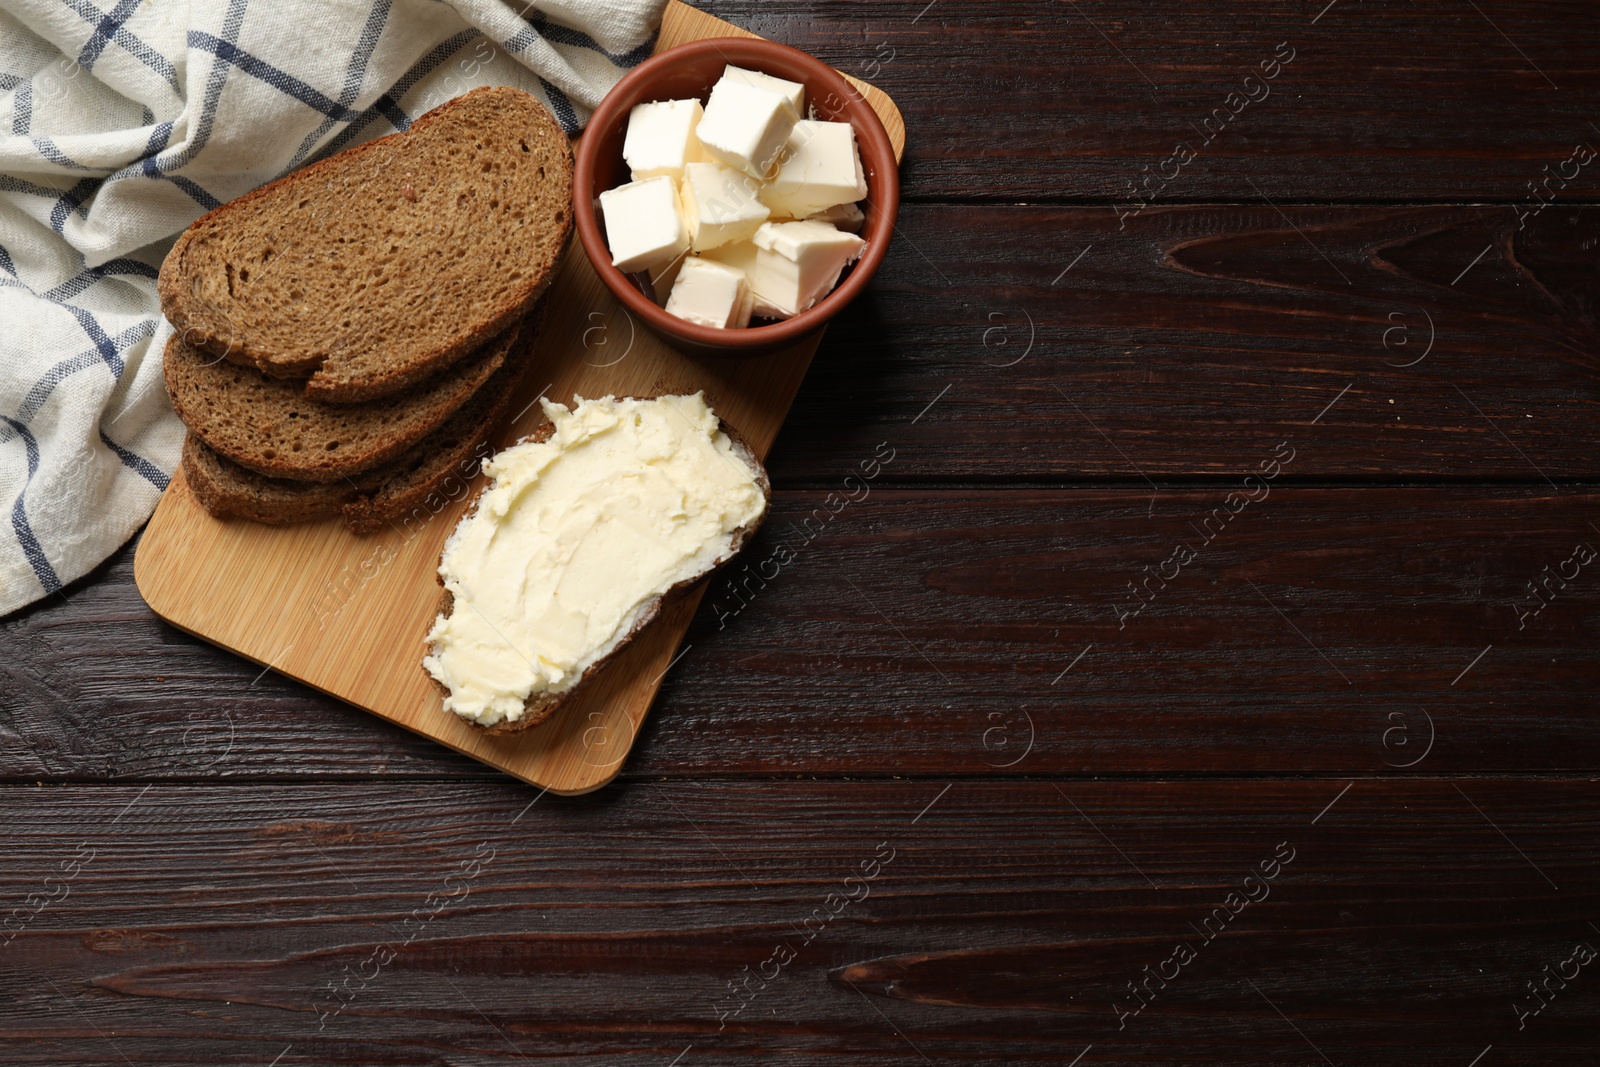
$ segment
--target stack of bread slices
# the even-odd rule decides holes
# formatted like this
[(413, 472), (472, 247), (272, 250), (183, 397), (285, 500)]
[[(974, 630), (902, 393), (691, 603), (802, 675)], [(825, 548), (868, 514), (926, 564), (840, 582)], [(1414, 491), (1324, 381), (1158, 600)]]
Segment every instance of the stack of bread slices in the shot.
[(186, 482), (208, 512), (268, 523), (292, 523), (340, 514), (358, 534), (380, 529), (418, 507), (454, 475), (464, 481), (476, 474), (484, 443), (522, 391), (545, 294), (571, 238), (572, 159), (567, 137), (542, 104), (519, 89), (475, 90), (428, 113), (406, 131), (366, 143), (272, 182), (205, 215), (180, 237), (162, 267), (159, 286), (163, 310), (176, 331), (164, 350), (165, 380), (175, 409), (189, 429), (182, 460)]

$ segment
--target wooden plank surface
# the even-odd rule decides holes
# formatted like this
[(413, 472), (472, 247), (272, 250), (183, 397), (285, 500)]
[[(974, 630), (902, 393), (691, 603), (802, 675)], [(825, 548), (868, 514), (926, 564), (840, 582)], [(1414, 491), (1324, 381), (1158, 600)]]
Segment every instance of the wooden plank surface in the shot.
[[(586, 798), (543, 797), (482, 765), (165, 626), (137, 598), (128, 548), (84, 582), (0, 623), (0, 913), (23, 931), (0, 949), (0, 1058), (16, 1063), (505, 1064), (857, 1063), (1592, 1065), (1595, 964), (1557, 985), (1578, 941), (1596, 947), (1597, 589), (1590, 569), (1537, 602), (1528, 591), (1600, 537), (1596, 487), (1595, 164), (1539, 211), (1529, 188), (1594, 131), (1600, 28), (1576, 2), (1139, 4), (1018, 0), (708, 0), (707, 11), (815, 54), (893, 94), (911, 122), (900, 236), (873, 288), (830, 329), (770, 457), (778, 510), (750, 559), (759, 562), (884, 445), (896, 458), (734, 617), (727, 588), (710, 589), (621, 779)], [(1285, 439), (1297, 456), (1124, 630), (1116, 600)], [(1287, 40), (1297, 56), (1153, 204), (1119, 224), (1129, 183), (1153, 172), (1254, 64)], [(1135, 1015), (1127, 984), (1158, 970), (1283, 842), (1296, 858)], [(735, 988), (755, 989), (780, 940), (804, 937), (884, 842), (897, 851), (864, 900), (843, 906), (737, 1017)]]
[[(214, 519), (199, 505), (180, 472), (165, 493), (140, 542), (134, 576), (149, 607), (172, 624), (536, 785), (566, 794), (594, 789), (613, 777), (632, 744), (696, 607), (692, 591), (663, 606), (660, 617), (549, 720), (532, 731), (494, 736), (443, 710), (439, 689), (420, 667), (426, 636), (438, 613), (437, 567), (443, 543), (476, 496), (484, 479), (462, 471), (453, 483), (377, 534), (355, 537), (336, 519), (283, 527)], [(541, 332), (513, 407), (522, 413), (493, 438), (496, 449), (531, 433), (546, 420), (537, 399), (703, 392), (719, 416), (739, 431), (757, 457), (765, 457), (804, 376), (821, 334), (759, 359), (695, 359), (680, 353), (637, 323), (601, 284), (577, 240), (545, 298)], [(734, 32), (733, 26), (676, 3), (665, 15), (657, 49)], [(897, 152), (904, 147), (904, 129), (892, 102), (870, 86), (860, 88), (888, 127)]]
[(885, 438), (904, 456), (882, 474), (888, 482), (1138, 479), (1234, 474), (1254, 467), (1264, 442), (1288, 436), (1306, 444), (1295, 477), (1375, 482), (1418, 479), (1594, 479), (1600, 467), (1600, 327), (1595, 249), (1600, 246), (1600, 211), (1550, 207), (1519, 232), (1512, 208), (1310, 207), (1281, 203), (1281, 207), (1208, 205), (1146, 211), (1119, 232), (1116, 216), (1106, 209), (914, 204), (901, 212), (899, 240), (866, 297), (839, 319), (775, 448), (772, 469), (780, 484), (832, 485)]
[[(800, 43), (840, 69), (866, 77), (896, 99), (916, 133), (904, 177), (907, 196), (926, 199), (1065, 200), (1126, 201), (1131, 186), (1170, 175), (1156, 203), (1238, 200), (1523, 202), (1532, 199), (1527, 185), (1557, 170), (1581, 141), (1600, 148), (1593, 106), (1600, 95), (1600, 27), (1581, 3), (1538, 0), (1376, 4), (1345, 0), (1211, 0), (1205, 3), (1139, 4), (1110, 0), (898, 0), (865, 6), (853, 0), (720, 0), (707, 8), (775, 39)], [(1539, 195), (1593, 200), (1600, 192), (1600, 172), (1591, 161), (1571, 183), (1555, 183)], [(1282, 45), (1295, 57), (1263, 86), (1260, 68)], [(1196, 158), (1178, 168), (1173, 157), (1179, 144), (1191, 146)]]
[[(713, 580), (637, 752), (622, 767), (633, 777), (809, 773), (852, 774), (1379, 772), (1409, 764), (1417, 774), (1584, 770), (1600, 763), (1600, 726), (1593, 683), (1600, 674), (1600, 560), (1582, 566), (1578, 545), (1600, 550), (1600, 495), (1545, 487), (1338, 489), (1277, 485), (1255, 502), (1225, 502), (1240, 482), (1179, 490), (874, 490), (834, 514), (824, 492), (778, 492), (771, 521), (749, 549), (750, 573), (736, 568)], [(241, 778), (463, 775), (469, 769), (397, 731), (373, 729), (363, 715), (176, 634), (140, 608), (122, 560), (103, 583), (9, 622), (3, 638), (23, 654), (0, 670), (10, 728), (0, 736), (0, 765), (14, 782), (49, 775), (160, 781), (212, 773)], [(1178, 544), (1197, 553), (1168, 584)], [(795, 558), (763, 583), (783, 545)], [(1241, 507), (1224, 525), (1214, 510)]]
[[(1600, 938), (1596, 930), (1600, 789), (1594, 782), (1399, 780), (1368, 777), (1266, 782), (985, 781), (627, 783), (584, 798), (543, 798), (508, 783), (340, 786), (4, 788), (11, 817), (0, 894), (20, 900), (56, 871), (65, 890), (18, 928), (0, 967), (0, 1034), (8, 1063), (195, 1063), (314, 1064), (622, 1063), (907, 1064), (1066, 1064), (1092, 1045), (1082, 1064), (1313, 1064), (1466, 1064), (1492, 1044), (1496, 1064), (1591, 1064), (1600, 1009), (1587, 968), (1520, 1030), (1514, 1008), (1536, 1003), (1524, 984)], [(1144, 1010), (1120, 1020), (1147, 968), (1168, 974)], [(1196, 955), (1177, 975), (1163, 964), (1182, 942)]]

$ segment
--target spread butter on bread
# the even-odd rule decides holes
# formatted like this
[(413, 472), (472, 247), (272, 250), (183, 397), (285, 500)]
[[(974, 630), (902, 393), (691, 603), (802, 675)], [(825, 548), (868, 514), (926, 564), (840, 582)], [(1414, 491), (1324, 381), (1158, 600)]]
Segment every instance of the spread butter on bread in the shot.
[(445, 592), (422, 665), (444, 692), (443, 708), (476, 725), (499, 732), (542, 722), (658, 614), (667, 597), (697, 582), (738, 552), (766, 516), (771, 488), (759, 460), (716, 416), (701, 393), (650, 398), (577, 398), (572, 408), (543, 400), (547, 424), (540, 433), (497, 454), (483, 466), (492, 480), (444, 546), (438, 572)]

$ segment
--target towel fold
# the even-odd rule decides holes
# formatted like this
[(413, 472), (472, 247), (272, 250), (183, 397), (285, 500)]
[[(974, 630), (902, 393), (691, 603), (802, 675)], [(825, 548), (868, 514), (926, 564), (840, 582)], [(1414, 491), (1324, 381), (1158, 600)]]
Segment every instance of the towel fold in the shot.
[(9, 0), (0, 14), (0, 512), (0, 615), (22, 607), (86, 573), (128, 539), (149, 516), (178, 461), (184, 431), (166, 399), (159, 362), (170, 328), (161, 315), (154, 279), (175, 235), (204, 212), (318, 158), (395, 131), (442, 102), (482, 85), (515, 85), (542, 99), (570, 134), (578, 131), (608, 88), (651, 53), (665, 0), (375, 0), (370, 5), (302, 0)]

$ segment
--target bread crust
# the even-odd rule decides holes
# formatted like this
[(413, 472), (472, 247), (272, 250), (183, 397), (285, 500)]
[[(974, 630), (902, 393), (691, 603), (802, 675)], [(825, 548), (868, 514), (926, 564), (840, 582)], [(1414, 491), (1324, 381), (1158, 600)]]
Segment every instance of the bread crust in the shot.
[[(523, 715), (516, 720), (506, 719), (492, 725), (484, 725), (457, 715), (474, 728), (495, 735), (517, 733), (546, 722), (600, 673), (602, 669), (632, 643), (647, 626), (658, 619), (665, 606), (694, 587), (706, 581), (738, 555), (763, 524), (770, 511), (772, 493), (770, 479), (764, 465), (741, 434), (719, 417), (719, 427), (729, 438), (734, 448), (753, 470), (763, 496), (763, 509), (756, 518), (734, 532), (728, 551), (712, 563), (704, 573), (676, 583), (659, 596), (612, 651), (586, 669), (572, 687), (559, 695), (530, 696), (525, 702)], [(548, 440), (555, 426), (547, 421), (530, 434), (518, 440), (516, 444)], [(439, 603), (439, 615), (448, 616), (454, 607), (453, 593), (442, 588)], [(443, 699), (449, 695), (449, 689), (421, 667)], [(632, 400), (653, 400), (653, 396), (617, 398)], [(435, 578), (443, 586), (442, 575)]]
[[(196, 220), (177, 240), (159, 271), (158, 289), (163, 311), (185, 343), (274, 377), (305, 380), (306, 396), (329, 403), (356, 403), (389, 396), (432, 376), (485, 343), (517, 321), (550, 286), (571, 243), (573, 224), (571, 205), (572, 151), (567, 137), (545, 107), (524, 91), (507, 87), (487, 87), (471, 91), (421, 116), (405, 131), (375, 139), (291, 173), (228, 202)], [(197, 245), (236, 228), (234, 220), (277, 196), (288, 200), (294, 189), (331, 183), (344, 175), (359, 174), (370, 155), (389, 153), (465, 109), (481, 106), (516, 106), (534, 127), (527, 139), (552, 152), (558, 173), (547, 177), (541, 164), (539, 174), (550, 186), (552, 216), (529, 225), (554, 227), (553, 251), (547, 264), (521, 264), (528, 272), (507, 299), (487, 307), (473, 306), (464, 310), (478, 317), (453, 328), (454, 340), (433, 351), (386, 366), (384, 370), (353, 379), (332, 374), (328, 366), (340, 353), (320, 350), (296, 356), (272, 349), (244, 329), (234, 330), (228, 309), (203, 295), (200, 268), (192, 262)], [(369, 352), (394, 341), (388, 337), (370, 337), (366, 342)], [(489, 269), (505, 272), (505, 264), (490, 264)], [(418, 195), (409, 182), (402, 189)]]
[[(448, 438), (443, 451), (429, 453), (427, 441), (413, 447), (412, 453), (334, 484), (271, 477), (241, 468), (229, 472), (229, 460), (213, 452), (192, 432), (185, 439), (182, 463), (188, 485), (200, 504), (216, 518), (241, 518), (272, 525), (289, 524), (342, 515), (348, 529), (359, 536), (377, 532), (423, 508), (454, 476), (468, 482), (477, 472), (465, 468), (494, 432), (525, 383), (544, 310), (542, 302), (520, 323), (517, 343), (503, 366), (453, 418), (434, 433)], [(425, 478), (392, 493), (394, 485), (404, 481), (406, 461), (425, 463), (430, 469)]]
[[(291, 383), (271, 378), (185, 345), (178, 333), (170, 337), (164, 351), (163, 370), (168, 396), (181, 421), (210, 449), (239, 466), (271, 478), (346, 484), (350, 477), (401, 457), (464, 408), (515, 352), (521, 323), (515, 323), (456, 366), (397, 396), (361, 405), (328, 405), (305, 396)], [(330, 454), (322, 438), (347, 446)], [(242, 388), (233, 381), (245, 377)]]
[(312, 521), (337, 513), (340, 500), (348, 491), (341, 492), (339, 487), (320, 483), (290, 483), (285, 494), (269, 496), (261, 493), (232, 492), (216, 477), (216, 454), (206, 455), (207, 446), (191, 432), (185, 436), (181, 464), (189, 490), (208, 513), (217, 518), (239, 518), (269, 525), (281, 525)]

